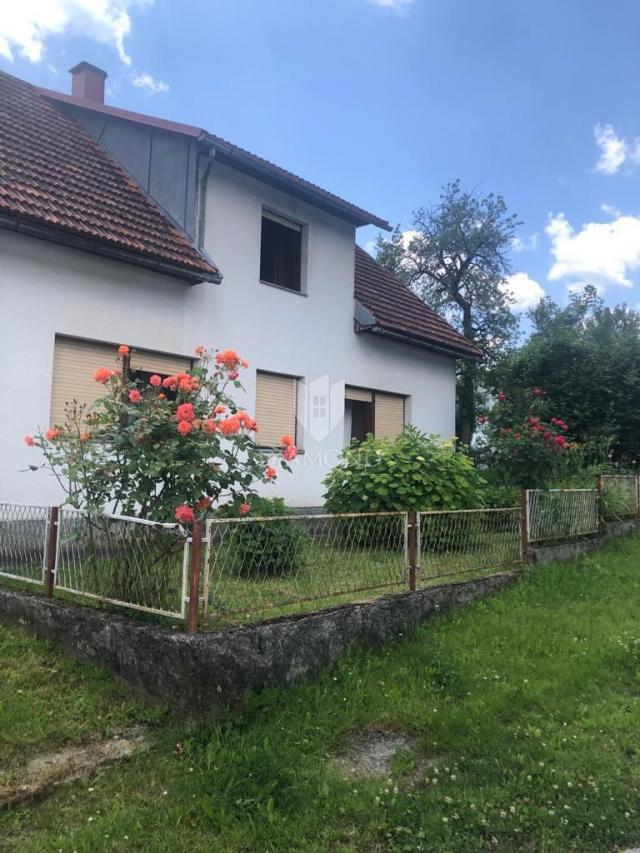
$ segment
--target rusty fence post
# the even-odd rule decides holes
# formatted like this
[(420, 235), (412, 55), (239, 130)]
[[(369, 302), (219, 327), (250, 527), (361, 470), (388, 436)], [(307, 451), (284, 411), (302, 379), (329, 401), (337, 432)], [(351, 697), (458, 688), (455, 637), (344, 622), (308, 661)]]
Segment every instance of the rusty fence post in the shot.
[(530, 558), (529, 541), (530, 534), (529, 525), (529, 494), (526, 488), (521, 488), (520, 513), (520, 550), (521, 562), (524, 564), (528, 563)]
[(51, 600), (54, 591), (56, 567), (56, 561), (58, 546), (59, 507), (55, 506), (50, 508), (48, 536), (47, 541), (46, 563), (45, 584), (47, 596)]
[(201, 547), (202, 539), (202, 528), (200, 519), (196, 519), (193, 524), (192, 533), (192, 541), (189, 580), (189, 597), (187, 619), (187, 633), (192, 635), (197, 633), (198, 627), (200, 580)]
[(419, 530), (418, 525), (419, 523), (417, 511), (409, 511), (407, 514), (407, 562), (409, 591), (416, 591), (418, 562), (418, 546)]

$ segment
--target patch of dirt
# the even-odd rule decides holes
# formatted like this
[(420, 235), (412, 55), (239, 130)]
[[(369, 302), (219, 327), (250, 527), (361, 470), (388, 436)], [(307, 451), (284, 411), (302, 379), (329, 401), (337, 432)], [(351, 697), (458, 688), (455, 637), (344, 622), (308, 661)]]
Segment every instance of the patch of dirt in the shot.
[(417, 744), (410, 738), (398, 732), (384, 731), (364, 731), (353, 733), (345, 749), (332, 758), (332, 765), (347, 777), (372, 778), (388, 777), (391, 773), (394, 759), (398, 754), (407, 754), (413, 762), (413, 768), (411, 772), (411, 779), (416, 782), (422, 771), (435, 764), (421, 756)]
[(91, 775), (97, 768), (129, 757), (137, 750), (149, 747), (140, 729), (131, 729), (109, 739), (97, 740), (81, 746), (73, 746), (54, 752), (41, 754), (30, 760), (24, 767), (12, 772), (11, 777), (0, 772), (0, 809), (22, 802), (40, 799), (48, 794), (54, 786), (73, 782)]

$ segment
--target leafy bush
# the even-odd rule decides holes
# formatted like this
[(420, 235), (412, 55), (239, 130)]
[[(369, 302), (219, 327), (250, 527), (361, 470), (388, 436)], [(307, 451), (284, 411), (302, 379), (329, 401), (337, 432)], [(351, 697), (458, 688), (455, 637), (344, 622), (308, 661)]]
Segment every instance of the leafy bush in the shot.
[[(242, 577), (274, 577), (286, 575), (300, 569), (304, 564), (306, 548), (309, 537), (301, 521), (290, 518), (280, 521), (269, 521), (249, 520), (245, 523), (230, 526), (223, 534), (227, 539), (225, 546), (231, 558), (234, 570)], [(293, 515), (293, 510), (285, 505), (283, 499), (254, 497), (250, 506), (253, 517), (289, 517)], [(217, 516), (225, 518), (241, 517), (240, 508), (235, 504), (228, 504), (218, 509)]]
[(345, 448), (338, 463), (323, 482), (327, 488), (325, 496), (326, 509), (331, 513), (352, 512), (364, 512), (446, 510), (481, 507), (484, 501), (485, 481), (465, 452), (433, 436), (428, 436), (409, 426), (394, 442), (369, 436), (360, 444)]

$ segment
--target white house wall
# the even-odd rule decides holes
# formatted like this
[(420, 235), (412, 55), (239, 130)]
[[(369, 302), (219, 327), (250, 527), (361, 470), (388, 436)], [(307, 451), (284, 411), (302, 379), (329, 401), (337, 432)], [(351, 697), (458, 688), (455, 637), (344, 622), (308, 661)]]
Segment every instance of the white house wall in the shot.
[[(22, 472), (40, 453), (23, 445), (23, 435), (48, 426), (54, 341), (55, 333), (132, 345), (190, 357), (198, 343), (213, 348), (235, 348), (250, 361), (250, 369), (242, 374), (246, 392), (238, 394), (238, 402), (253, 413), (255, 406), (256, 369), (300, 376), (298, 441), (304, 452), (294, 464), (294, 475), (283, 474), (267, 493), (280, 495), (293, 505), (313, 506), (322, 504), (322, 481), (344, 444), (343, 401), (345, 384), (408, 396), (406, 419), (424, 430), (448, 437), (454, 434), (455, 361), (413, 346), (353, 332), (354, 229), (348, 224), (214, 162), (208, 186), (205, 246), (224, 275), (222, 285), (190, 284), (76, 250), (0, 230), (1, 353), (3, 357), (0, 448), (0, 500), (50, 503), (61, 497), (57, 483), (43, 472)], [(263, 204), (308, 226), (305, 296), (259, 283), (261, 213)], [(305, 413), (306, 387), (310, 396), (326, 396), (326, 418), (308, 418)]]

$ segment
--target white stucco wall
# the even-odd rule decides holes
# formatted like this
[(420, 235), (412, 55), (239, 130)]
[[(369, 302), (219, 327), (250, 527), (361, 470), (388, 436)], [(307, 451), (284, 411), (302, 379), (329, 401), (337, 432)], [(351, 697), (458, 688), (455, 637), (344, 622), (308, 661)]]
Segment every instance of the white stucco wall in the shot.
[[(222, 285), (202, 284), (195, 286), (86, 253), (0, 230), (0, 349), (4, 366), (0, 399), (0, 500), (50, 503), (60, 496), (56, 482), (42, 473), (21, 473), (39, 454), (23, 445), (23, 435), (48, 425), (54, 337), (56, 333), (130, 345), (190, 356), (198, 343), (213, 348), (235, 348), (251, 362), (244, 376), (245, 391), (237, 402), (254, 412), (256, 369), (300, 377), (298, 440), (304, 452), (294, 464), (294, 475), (281, 474), (276, 487), (267, 490), (298, 506), (322, 504), (322, 480), (344, 446), (343, 383), (407, 395), (407, 420), (426, 431), (449, 437), (454, 433), (455, 379), (454, 360), (394, 341), (353, 334), (354, 229), (346, 223), (216, 163), (209, 180), (205, 246), (224, 274)], [(308, 243), (305, 296), (259, 283), (261, 211), (263, 204), (308, 225)], [(327, 396), (328, 419), (306, 418), (305, 389), (311, 383), (311, 395)]]

